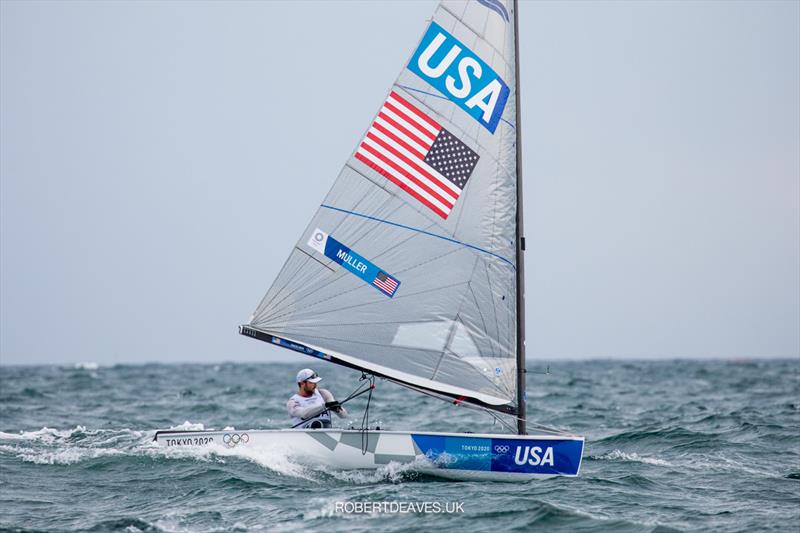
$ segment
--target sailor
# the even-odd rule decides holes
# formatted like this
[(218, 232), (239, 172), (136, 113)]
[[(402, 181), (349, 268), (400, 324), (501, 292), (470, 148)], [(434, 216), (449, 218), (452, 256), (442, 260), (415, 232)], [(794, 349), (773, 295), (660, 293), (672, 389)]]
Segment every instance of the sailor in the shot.
[(318, 429), (331, 427), (331, 410), (341, 418), (348, 416), (346, 411), (327, 389), (317, 389), (317, 383), (323, 379), (312, 370), (307, 368), (299, 371), (296, 377), (299, 391), (288, 400), (287, 407), (293, 427)]

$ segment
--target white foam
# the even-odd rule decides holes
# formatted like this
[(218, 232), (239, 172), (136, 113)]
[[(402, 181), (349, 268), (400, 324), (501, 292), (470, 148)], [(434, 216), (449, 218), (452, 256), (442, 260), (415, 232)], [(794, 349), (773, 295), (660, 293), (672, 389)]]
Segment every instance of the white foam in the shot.
[(98, 363), (94, 362), (79, 362), (74, 365), (74, 369), (89, 370), (91, 371), (98, 370), (100, 366)]
[(435, 468), (433, 465), (426, 457), (418, 456), (412, 461), (407, 463), (403, 463), (392, 461), (373, 470), (340, 470), (328, 467), (319, 467), (320, 471), (338, 480), (356, 484), (371, 484), (384, 483), (388, 481), (392, 483), (399, 483), (407, 479), (409, 474), (416, 474), (427, 469)]
[(238, 457), (252, 462), (282, 475), (299, 478), (316, 482), (311, 472), (306, 467), (292, 459), (291, 451), (276, 446), (272, 447), (244, 448), (240, 447), (232, 448), (218, 444), (213, 444), (201, 447), (168, 447), (162, 446), (149, 439), (138, 448), (140, 453), (172, 459), (182, 459), (191, 458), (206, 462), (215, 462), (224, 463), (232, 457)]
[(204, 424), (200, 423), (192, 423), (188, 420), (183, 423), (179, 425), (171, 427), (167, 429), (174, 430), (200, 431), (205, 430)]
[(254, 448), (229, 448), (221, 446), (215, 447), (218, 455), (230, 457), (231, 456), (242, 457), (279, 474), (308, 480), (316, 482), (310, 471), (303, 465), (293, 460), (290, 450), (277, 447), (268, 448), (264, 447)]
[(689, 469), (703, 471), (742, 472), (758, 477), (769, 477), (776, 478), (784, 476), (781, 473), (772, 471), (768, 468), (759, 468), (760, 465), (754, 463), (751, 459), (738, 455), (734, 457), (727, 457), (720, 452), (716, 452), (709, 455), (703, 454), (692, 454), (683, 456), (686, 460), (684, 466)]
[(617, 460), (637, 462), (659, 466), (673, 466), (673, 464), (664, 460), (650, 457), (642, 456), (636, 453), (627, 453), (617, 449), (609, 453), (599, 456), (598, 459), (605, 460)]
[[(344, 470), (298, 461), (292, 450), (280, 446), (250, 448), (244, 447), (231, 448), (218, 444), (202, 447), (164, 447), (153, 441), (153, 431), (144, 432), (125, 428), (87, 430), (83, 425), (63, 430), (45, 427), (36, 431), (13, 433), (0, 432), (0, 443), (5, 441), (7, 445), (0, 444), (0, 452), (15, 456), (26, 462), (38, 464), (67, 465), (111, 455), (146, 456), (182, 460), (189, 459), (205, 462), (226, 463), (234, 457), (244, 459), (280, 475), (301, 479), (314, 483), (323, 483), (331, 477), (351, 484), (362, 485), (390, 482), (397, 483), (407, 479), (409, 473), (432, 465), (425, 459), (409, 463), (391, 462), (374, 470)], [(187, 421), (170, 429), (200, 431), (206, 429), (203, 424)], [(69, 440), (78, 435), (82, 438)]]
[(117, 449), (69, 447), (52, 450), (44, 450), (0, 445), (0, 451), (16, 455), (16, 457), (26, 462), (43, 465), (67, 465), (76, 463), (86, 460), (104, 456), (117, 455), (124, 455), (123, 451)]
[(45, 427), (39, 430), (27, 432), (22, 430), (17, 434), (0, 432), (0, 440), (23, 440), (38, 441), (46, 443), (51, 443), (57, 440), (68, 438), (77, 433), (82, 433), (86, 432), (86, 428), (79, 425), (70, 430), (61, 430)]

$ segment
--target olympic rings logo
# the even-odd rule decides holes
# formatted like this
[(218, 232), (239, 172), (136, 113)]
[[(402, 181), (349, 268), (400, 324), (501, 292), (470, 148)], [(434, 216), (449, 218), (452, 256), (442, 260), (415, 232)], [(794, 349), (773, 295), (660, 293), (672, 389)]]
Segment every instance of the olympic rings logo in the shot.
[(223, 441), (230, 449), (236, 446), (240, 443), (246, 444), (249, 440), (249, 436), (246, 432), (241, 434), (235, 433), (231, 434), (227, 433), (223, 436)]
[(504, 454), (508, 452), (510, 448), (509, 446), (505, 445), (495, 445), (494, 449), (496, 453), (500, 454)]

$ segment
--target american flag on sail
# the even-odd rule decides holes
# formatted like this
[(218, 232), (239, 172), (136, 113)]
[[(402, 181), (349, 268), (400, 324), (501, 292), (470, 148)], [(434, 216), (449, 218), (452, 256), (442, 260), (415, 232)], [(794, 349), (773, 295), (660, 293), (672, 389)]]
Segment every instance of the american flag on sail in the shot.
[(384, 176), (442, 218), (447, 219), (476, 165), (479, 158), (477, 153), (423, 112), (392, 90), (356, 152), (355, 157)]
[(397, 289), (399, 285), (398, 281), (392, 277), (381, 271), (379, 271), (372, 283), (383, 292), (391, 297)]

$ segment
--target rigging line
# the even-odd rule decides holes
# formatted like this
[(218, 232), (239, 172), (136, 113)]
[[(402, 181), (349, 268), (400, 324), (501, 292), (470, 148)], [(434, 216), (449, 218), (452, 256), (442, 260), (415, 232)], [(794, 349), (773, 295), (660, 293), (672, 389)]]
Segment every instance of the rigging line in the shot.
[[(366, 384), (362, 382), (365, 378), (366, 373), (362, 371), (362, 376), (359, 380), (360, 382), (350, 395), (349, 395), (343, 400), (339, 403), (344, 403), (357, 396), (367, 389), (361, 389)], [(371, 383), (367, 383), (368, 387)]]
[(433, 233), (417, 228), (412, 227), (387, 220), (374, 217), (365, 214), (347, 210), (324, 204), (321, 204), (321, 207), (368, 219), (398, 227), (430, 236), (454, 243), (492, 256), (497, 258), (508, 264), (516, 270), (516, 268), (511, 261), (497, 254), (474, 245), (445, 236)]
[(571, 432), (563, 430), (549, 426), (544, 425), (535, 423), (527, 423), (526, 426), (534, 428), (538, 430), (543, 430), (554, 434), (571, 436), (572, 434)]
[(362, 372), (362, 379), (369, 379), (369, 391), (366, 405), (363, 417), (362, 416), (361, 433), (361, 443), (362, 447), (361, 450), (363, 456), (367, 454), (369, 442), (369, 411), (372, 394), (374, 390), (374, 382), (375, 378), (373, 374), (368, 378), (366, 378), (366, 374)]
[[(433, 93), (419, 89), (397, 83), (395, 83), (395, 86), (402, 88), (408, 91), (420, 93), (430, 96), (442, 99), (450, 101), (448, 100), (450, 99), (442, 95)], [(514, 125), (507, 120), (501, 117), (500, 120), (506, 124), (513, 129), (517, 129)]]
[(505, 428), (511, 432), (516, 432), (516, 428), (507, 422), (502, 418), (498, 415), (493, 412), (487, 410), (488, 413), (497, 421), (501, 423)]

